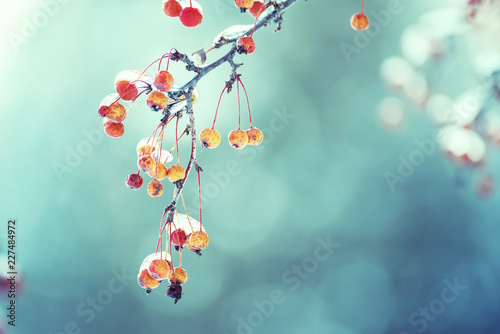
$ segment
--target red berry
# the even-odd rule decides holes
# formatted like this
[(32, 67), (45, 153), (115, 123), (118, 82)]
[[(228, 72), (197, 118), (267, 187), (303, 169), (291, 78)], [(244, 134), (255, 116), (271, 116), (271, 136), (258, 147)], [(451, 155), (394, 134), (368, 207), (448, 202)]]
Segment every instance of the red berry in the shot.
[(187, 27), (195, 27), (202, 23), (202, 15), (201, 11), (197, 8), (191, 7), (186, 7), (181, 11), (180, 15), (180, 19), (182, 24)]
[(135, 190), (140, 189), (143, 184), (143, 178), (138, 174), (131, 174), (129, 175), (128, 175), (125, 181), (126, 186), (129, 188), (133, 190)]
[(178, 17), (183, 9), (181, 4), (176, 0), (167, 0), (163, 5), (163, 10), (165, 14), (166, 15), (170, 17)]
[(239, 52), (242, 53), (250, 54), (254, 52), (255, 50), (255, 43), (252, 38), (253, 37), (248, 36), (244, 36), (238, 39), (237, 44), (239, 48)]
[(171, 233), (171, 237), (172, 245), (181, 247), (185, 245), (187, 241), (187, 237), (185, 231), (179, 228), (177, 229)]
[(105, 132), (109, 137), (118, 138), (116, 137), (121, 137), (124, 133), (124, 125), (121, 123), (116, 123), (110, 120), (105, 118), (103, 123)]
[(138, 95), (138, 90), (136, 86), (129, 81), (127, 80), (121, 80), (116, 83), (115, 86), (117, 92), (120, 96), (122, 100), (128, 101), (132, 101), (136, 99)]
[(253, 16), (256, 17), (259, 15), (261, 10), (264, 5), (264, 3), (263, 2), (259, 0), (255, 0), (252, 7), (250, 8), (248, 12)]
[(154, 82), (154, 86), (159, 90), (163, 92), (167, 92), (168, 91), (172, 88), (174, 84), (174, 80), (172, 75), (167, 71), (159, 71), (155, 76)]
[(362, 13), (356, 13), (358, 14), (354, 14), (351, 18), (351, 25), (353, 29), (358, 30), (364, 30), (368, 29), (369, 25), (369, 20), (366, 15), (365, 15)]

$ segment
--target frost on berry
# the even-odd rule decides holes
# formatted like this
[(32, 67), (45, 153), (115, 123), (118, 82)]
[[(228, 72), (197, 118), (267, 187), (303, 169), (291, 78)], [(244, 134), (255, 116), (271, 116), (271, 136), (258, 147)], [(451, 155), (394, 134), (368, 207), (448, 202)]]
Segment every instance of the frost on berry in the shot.
[(362, 13), (357, 13), (352, 16), (350, 21), (351, 23), (351, 27), (356, 30), (365, 30), (369, 28), (369, 20), (367, 16)]
[(243, 149), (248, 143), (249, 138), (247, 134), (244, 130), (238, 129), (230, 132), (228, 139), (231, 146), (237, 149)]
[(205, 128), (207, 129), (202, 130), (199, 136), (199, 139), (202, 144), (205, 148), (209, 148), (211, 149), (215, 148), (220, 144), (221, 138), (219, 133), (217, 130), (209, 128)]
[(168, 278), (168, 274), (173, 268), (171, 262), (164, 259), (155, 259), (153, 260), (152, 260), (148, 268), (148, 272), (152, 278), (153, 278), (160, 281)]
[(126, 111), (125, 107), (118, 102), (120, 98), (119, 94), (114, 93), (106, 96), (101, 102), (99, 106), (98, 113), (101, 117), (105, 117), (113, 122), (120, 123), (124, 121), (126, 117)]
[(152, 171), (155, 167), (156, 165), (156, 161), (149, 155), (144, 155), (139, 158), (137, 163), (140, 170), (144, 172), (148, 172)]
[(164, 164), (164, 165), (173, 160), (173, 156), (169, 151), (165, 150), (155, 150), (150, 154), (152, 158), (153, 158), (160, 163)]
[(254, 52), (255, 50), (255, 42), (254, 42), (252, 37), (248, 36), (242, 36), (244, 37), (240, 37), (237, 41), (238, 51), (240, 53), (250, 54)]
[(437, 136), (439, 145), (440, 145), (441, 149), (451, 160), (459, 165), (463, 165), (471, 167), (481, 165), (484, 161), (486, 153), (486, 146), (484, 141), (475, 131), (454, 125), (449, 125), (442, 128)]

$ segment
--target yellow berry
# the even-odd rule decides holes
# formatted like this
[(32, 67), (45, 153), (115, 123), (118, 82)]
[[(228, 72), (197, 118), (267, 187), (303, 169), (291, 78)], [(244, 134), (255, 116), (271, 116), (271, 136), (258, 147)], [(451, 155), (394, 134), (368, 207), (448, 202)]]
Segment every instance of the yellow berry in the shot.
[(174, 183), (178, 181), (183, 179), (185, 176), (185, 170), (182, 166), (178, 165), (172, 165), (167, 171), (167, 177), (170, 182)]
[(230, 132), (228, 138), (230, 145), (237, 149), (243, 149), (247, 144), (249, 140), (247, 133), (244, 130), (238, 129)]
[(162, 183), (158, 181), (154, 180), (147, 185), (147, 190), (148, 194), (152, 197), (158, 197), (162, 195), (164, 190)]
[(154, 159), (149, 155), (143, 155), (145, 156), (141, 156), (138, 160), (138, 166), (141, 171), (145, 172), (149, 172), (155, 169), (156, 163), (155, 159)]
[(158, 91), (151, 91), (148, 96), (146, 101), (149, 108), (153, 109), (154, 111), (158, 111), (163, 109), (166, 107), (168, 100), (167, 96), (163, 93)]
[(143, 269), (138, 275), (137, 278), (139, 286), (141, 287), (149, 290), (157, 288), (160, 282), (152, 277), (149, 273), (147, 269)]
[(188, 240), (189, 249), (194, 251), (198, 250), (202, 250), (206, 248), (209, 244), (210, 239), (207, 233), (203, 231), (196, 231), (189, 235)]
[(172, 270), (172, 264), (164, 259), (156, 259), (152, 261), (151, 262), (148, 268), (148, 272), (151, 277), (156, 280), (163, 280), (167, 278), (168, 277), (168, 273)]
[(263, 139), (263, 135), (262, 131), (256, 128), (250, 128), (252, 129), (248, 129), (246, 132), (248, 136), (248, 145), (258, 145), (262, 143)]
[(155, 167), (150, 170), (148, 170), (148, 174), (153, 178), (161, 181), (162, 180), (167, 176), (167, 170), (166, 166), (162, 163), (159, 162), (155, 164)]
[(187, 272), (183, 269), (178, 267), (173, 270), (169, 271), (168, 275), (167, 277), (170, 282), (174, 284), (183, 284), (187, 282), (188, 278)]
[(209, 148), (211, 149), (215, 148), (220, 144), (221, 138), (219, 133), (217, 130), (209, 128), (205, 128), (207, 129), (202, 130), (199, 136), (199, 139), (202, 144), (205, 148)]

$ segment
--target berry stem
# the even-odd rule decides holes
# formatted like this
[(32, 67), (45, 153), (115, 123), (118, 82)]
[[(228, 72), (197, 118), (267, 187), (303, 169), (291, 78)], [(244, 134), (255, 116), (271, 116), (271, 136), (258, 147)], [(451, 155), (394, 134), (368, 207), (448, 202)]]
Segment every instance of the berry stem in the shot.
[(362, 15), (364, 11), (364, 0), (362, 0), (361, 13)]
[(252, 123), (252, 121), (250, 107), (248, 95), (245, 87), (243, 83), (239, 77), (237, 77), (237, 79), (242, 86), (243, 89), (246, 97), (248, 107), (249, 115), (250, 128), (252, 129), (253, 128)]
[(196, 168), (197, 173), (198, 177), (198, 187), (199, 201), (200, 219), (200, 233), (202, 230), (202, 212), (201, 195), (201, 176), (200, 169), (198, 168)]
[(227, 83), (226, 85), (223, 89), (220, 95), (217, 106), (215, 114), (213, 123), (212, 128), (213, 129), (214, 129), (217, 116), (218, 111), (220, 104), (224, 91), (228, 88)]
[(239, 80), (237, 80), (237, 92), (238, 108), (239, 117), (238, 120), (238, 130), (240, 130), (241, 126), (241, 114), (240, 101), (239, 84)]
[(189, 215), (188, 215), (186, 207), (183, 196), (183, 194), (181, 191), (181, 198), (185, 213), (187, 217), (188, 222), (191, 228), (191, 231), (194, 232), (193, 226), (192, 225), (190, 221)]
[(175, 132), (176, 144), (175, 142), (176, 147), (177, 157), (177, 165), (179, 165), (179, 151), (178, 142), (180, 138), (178, 138), (178, 128), (179, 116), (177, 116), (176, 123)]

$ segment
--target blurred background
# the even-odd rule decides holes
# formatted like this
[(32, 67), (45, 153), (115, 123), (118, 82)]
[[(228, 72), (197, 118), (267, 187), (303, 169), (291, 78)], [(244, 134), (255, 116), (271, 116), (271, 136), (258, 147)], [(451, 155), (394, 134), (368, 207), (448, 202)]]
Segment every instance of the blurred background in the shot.
[[(421, 101), (410, 98), (421, 86), (407, 88), (406, 95), (389, 101), (389, 112), (380, 101), (394, 95), (383, 80), (402, 73), (385, 61), (402, 53), (401, 37), (406, 28), (428, 12), (450, 6), (463, 16), (467, 15), (464, 1), (366, 1), (365, 12), (372, 21), (369, 31), (357, 32), (350, 28), (349, 18), (360, 9), (360, 1), (299, 1), (285, 13), (282, 31), (273, 34), (273, 25), (254, 34), (257, 50), (253, 55), (236, 57), (245, 64), (240, 70), (251, 101), (254, 125), (264, 131), (264, 144), (235, 151), (224, 138), (237, 126), (236, 94), (224, 95), (216, 125), (224, 140), (216, 150), (199, 150), (198, 161), (202, 167), (203, 223), (212, 240), (201, 258), (187, 251), (182, 264), (190, 276), (178, 305), (165, 296), (165, 282), (148, 296), (137, 286), (136, 276), (143, 258), (154, 251), (162, 209), (170, 202), (171, 184), (161, 198), (150, 198), (144, 188), (132, 192), (123, 185), (125, 177), (136, 170), (136, 143), (153, 132), (161, 116), (147, 109), (143, 99), (133, 105), (125, 121), (125, 136), (116, 139), (105, 136), (97, 109), (102, 98), (113, 91), (115, 74), (125, 69), (140, 70), (173, 47), (187, 54), (204, 47), (222, 30), (234, 24), (252, 24), (252, 16), (239, 13), (231, 0), (200, 1), (204, 17), (201, 27), (189, 29), (163, 14), (159, 1), (33, 0), (20, 2), (2, 1), (0, 51), (0, 132), (3, 154), (0, 177), (1, 247), (6, 252), (7, 219), (17, 219), (17, 266), (24, 280), (16, 300), (16, 327), (5, 326), (7, 298), (3, 295), (0, 333), (248, 333), (338, 333), (342, 334), (415, 333), (499, 333), (499, 226), (498, 193), (476, 190), (484, 172), (491, 181), (499, 164), (498, 153), (488, 147), (488, 168), (467, 168), (442, 154), (435, 140), (437, 126), (428, 120)], [(473, 64), (477, 50), (499, 44), (498, 33), (480, 31), (457, 39), (437, 68), (420, 66), (421, 58), (408, 59), (417, 72), (427, 74), (428, 89), (454, 98), (479, 85)], [(218, 98), (231, 69), (226, 64), (204, 78), (198, 86), (198, 102), (195, 108), (198, 131), (211, 125)], [(189, 214), (198, 218), (196, 176), (192, 175), (184, 191)], [(191, 78), (181, 64), (169, 64), (178, 85)], [(442, 28), (471, 29), (447, 14)], [(422, 45), (409, 43), (403, 51), (405, 56), (422, 53)], [(187, 163), (189, 142), (180, 142), (181, 163)], [(209, 53), (209, 62), (223, 53)], [(487, 27), (498, 20), (480, 21)], [(381, 64), (389, 66), (380, 78)], [(486, 161), (486, 150), (478, 160)]]

